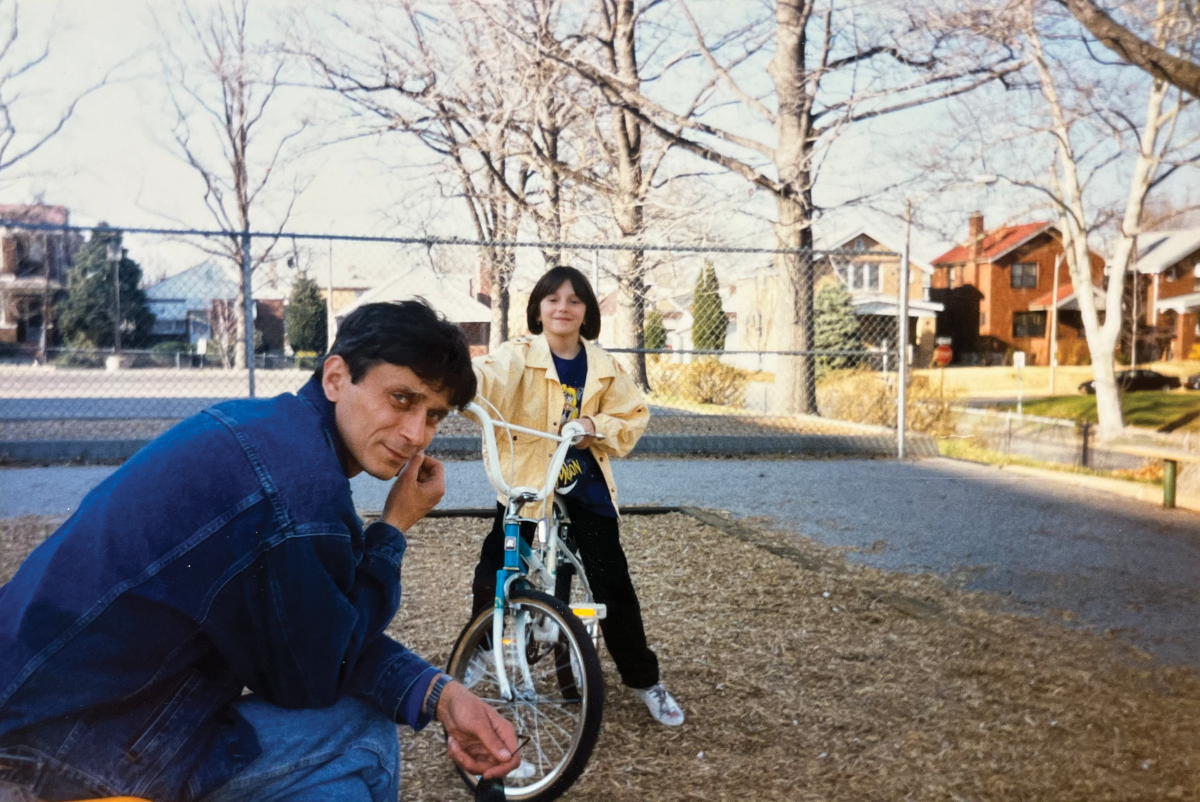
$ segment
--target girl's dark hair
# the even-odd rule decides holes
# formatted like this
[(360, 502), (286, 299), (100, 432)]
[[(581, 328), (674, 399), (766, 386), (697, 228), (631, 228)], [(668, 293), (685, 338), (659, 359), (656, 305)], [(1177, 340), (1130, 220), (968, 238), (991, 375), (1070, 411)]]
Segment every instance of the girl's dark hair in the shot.
[(581, 337), (588, 340), (594, 340), (599, 337), (601, 330), (601, 316), (599, 304), (589, 282), (582, 272), (570, 266), (556, 266), (547, 271), (538, 281), (532, 290), (527, 307), (527, 323), (529, 331), (533, 334), (542, 334), (543, 327), (540, 317), (540, 303), (546, 297), (552, 294), (565, 282), (570, 282), (576, 296), (584, 302), (586, 310), (580, 333)]
[[(476, 392), (476, 379), (472, 369), (467, 338), (462, 330), (433, 309), (422, 299), (393, 302), (365, 304), (349, 314), (340, 325), (335, 341), (325, 357), (340, 355), (347, 364), (352, 382), (356, 383), (374, 366), (383, 362), (408, 368), (437, 391), (446, 393), (452, 406), (460, 408), (474, 399)], [(323, 375), (324, 359), (313, 374), (320, 381)]]

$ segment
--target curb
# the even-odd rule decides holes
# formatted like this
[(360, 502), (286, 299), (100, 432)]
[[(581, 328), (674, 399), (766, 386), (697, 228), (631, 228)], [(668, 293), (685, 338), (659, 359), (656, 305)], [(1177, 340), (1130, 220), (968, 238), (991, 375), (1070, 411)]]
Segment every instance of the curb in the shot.
[[(837, 435), (818, 434), (742, 435), (649, 435), (642, 437), (631, 453), (637, 456), (670, 456), (685, 455), (702, 456), (785, 455), (819, 457), (868, 458), (894, 458), (896, 453), (895, 432)], [(151, 441), (147, 440), (20, 440), (16, 441), (0, 441), (0, 464), (23, 463), (121, 463)], [(480, 438), (468, 436), (439, 436), (434, 439), (428, 451), (434, 455), (480, 458)], [(911, 458), (940, 457), (935, 440), (929, 436), (913, 433), (907, 439), (907, 453)]]
[[(1151, 503), (1162, 508), (1163, 490), (1161, 485), (1155, 485), (1113, 478), (1092, 476), (1017, 465), (993, 466), (1000, 470), (1015, 473), (1033, 478), (1044, 479), (1078, 487), (1106, 492), (1126, 498)], [(1200, 496), (1192, 495), (1176, 494), (1176, 507), (1200, 513)], [(990, 463), (978, 463), (968, 460), (957, 460), (979, 465), (990, 465)]]

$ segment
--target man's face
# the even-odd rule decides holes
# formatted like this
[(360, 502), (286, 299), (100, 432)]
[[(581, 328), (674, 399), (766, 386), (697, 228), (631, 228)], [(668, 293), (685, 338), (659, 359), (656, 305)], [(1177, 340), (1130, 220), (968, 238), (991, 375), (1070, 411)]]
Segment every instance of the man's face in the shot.
[(322, 383), (327, 399), (335, 404), (335, 419), (338, 432), (348, 453), (347, 471), (351, 477), (364, 470), (373, 477), (384, 480), (393, 478), (410, 458), (426, 448), (436, 433), (437, 427), (451, 410), (446, 392), (433, 389), (408, 368), (387, 363), (379, 363), (368, 370), (357, 383), (352, 383), (347, 363), (339, 356), (332, 356), (325, 361)]

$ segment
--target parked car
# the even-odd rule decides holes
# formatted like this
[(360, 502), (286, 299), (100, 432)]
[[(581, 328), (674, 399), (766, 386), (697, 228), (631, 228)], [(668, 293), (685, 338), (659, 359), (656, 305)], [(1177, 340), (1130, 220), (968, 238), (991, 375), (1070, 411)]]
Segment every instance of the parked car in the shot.
[[(1175, 389), (1182, 385), (1178, 377), (1165, 375), (1152, 370), (1144, 369), (1118, 371), (1115, 375), (1119, 390), (1123, 392), (1131, 392)], [(1093, 379), (1078, 386), (1081, 393), (1095, 394), (1095, 383)], [(1200, 379), (1200, 375), (1194, 378)]]

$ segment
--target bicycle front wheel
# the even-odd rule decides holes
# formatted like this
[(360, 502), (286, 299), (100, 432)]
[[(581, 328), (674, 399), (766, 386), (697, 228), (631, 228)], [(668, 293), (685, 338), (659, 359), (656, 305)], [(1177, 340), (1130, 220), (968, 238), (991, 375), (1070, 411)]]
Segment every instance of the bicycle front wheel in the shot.
[[(599, 659), (585, 627), (564, 603), (553, 597), (533, 590), (516, 590), (511, 593), (504, 614), (502, 644), (506, 677), (512, 698), (503, 699), (491, 649), (492, 610), (483, 611), (463, 629), (451, 653), (446, 672), (496, 708), (515, 728), (519, 739), (529, 739), (522, 749), (522, 766), (504, 779), (506, 799), (527, 802), (548, 802), (561, 796), (583, 772), (598, 737), (605, 693)], [(473, 791), (480, 778), (460, 771), (468, 787)]]

